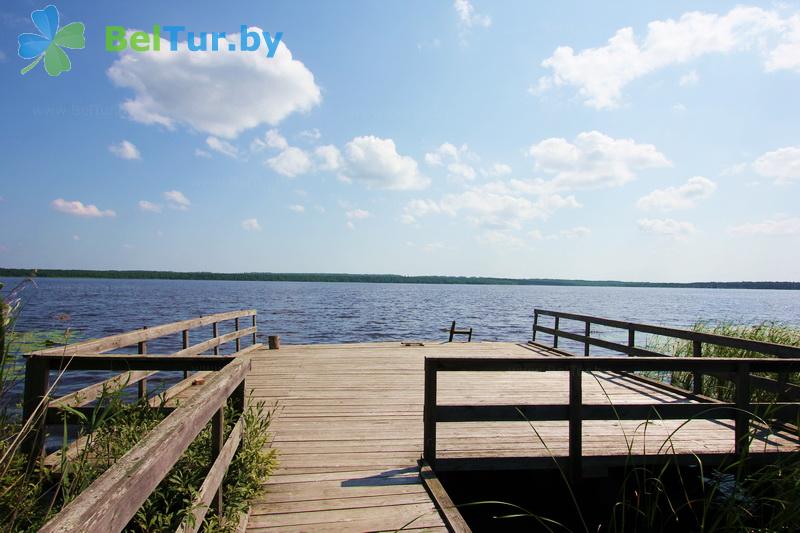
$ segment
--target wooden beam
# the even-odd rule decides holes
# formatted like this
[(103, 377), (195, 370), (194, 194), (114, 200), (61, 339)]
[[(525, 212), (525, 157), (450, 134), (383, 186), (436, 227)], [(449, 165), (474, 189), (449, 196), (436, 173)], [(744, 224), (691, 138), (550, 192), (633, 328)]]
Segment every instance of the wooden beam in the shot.
[(232, 356), (186, 356), (164, 355), (144, 355), (83, 354), (66, 357), (51, 355), (39, 355), (28, 358), (44, 361), (54, 370), (105, 370), (118, 372), (132, 370), (169, 370), (173, 371), (186, 370), (219, 370), (236, 358)]
[(176, 352), (174, 355), (178, 357), (200, 354), (212, 348), (216, 349), (214, 354), (218, 354), (218, 346), (220, 345), (250, 334), (254, 333), (255, 329), (253, 328), (247, 328), (218, 336)]
[(47, 397), (49, 382), (49, 369), (46, 361), (40, 358), (30, 358), (26, 361), (25, 378), (25, 387), (23, 397), (23, 422), (30, 425), (30, 430), (26, 433), (21, 445), (21, 449), (29, 454), (31, 462), (38, 461), (44, 453), (45, 425), (45, 419), (47, 404)]
[(582, 389), (582, 373), (580, 369), (576, 367), (571, 367), (569, 374), (569, 427), (568, 431), (569, 461), (569, 472), (574, 482), (582, 477), (583, 468), (582, 467), (582, 422), (583, 418)]
[(424, 365), (424, 397), (423, 420), (423, 457), (429, 464), (435, 466), (436, 456), (436, 434), (437, 382), (437, 371), (432, 359), (426, 357)]
[(137, 383), (143, 379), (154, 375), (158, 372), (152, 371), (133, 371), (121, 373), (99, 383), (93, 384), (49, 402), (51, 408), (61, 408), (66, 406), (73, 407), (78, 407), (86, 405), (106, 394), (120, 390)]
[(433, 470), (428, 463), (423, 460), (420, 463), (420, 477), (426, 490), (433, 501), (440, 515), (444, 521), (449, 531), (456, 533), (471, 533), (471, 529), (463, 518), (457, 507), (449, 496)]
[(81, 531), (121, 531), (179, 459), (185, 450), (250, 371), (250, 357), (240, 357), (222, 370), (214, 374), (198, 392), (183, 406), (176, 409), (135, 446), (41, 528), (43, 533)]

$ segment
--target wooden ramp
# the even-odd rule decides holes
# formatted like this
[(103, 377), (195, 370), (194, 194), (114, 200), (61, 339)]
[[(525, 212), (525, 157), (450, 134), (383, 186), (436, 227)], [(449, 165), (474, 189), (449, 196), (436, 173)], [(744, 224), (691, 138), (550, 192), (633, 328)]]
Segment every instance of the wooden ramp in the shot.
[[(271, 445), (278, 450), (279, 466), (268, 482), (266, 495), (253, 502), (247, 531), (380, 531), (409, 530), (444, 531), (446, 527), (420, 479), (418, 464), (423, 448), (424, 357), (481, 357), (524, 358), (554, 356), (544, 347), (510, 343), (427, 343), (422, 346), (407, 346), (396, 342), (341, 345), (284, 346), (279, 350), (258, 350), (245, 384), (255, 398), (275, 407)], [(583, 455), (589, 456), (653, 455), (671, 453), (731, 453), (733, 446), (734, 425), (729, 420), (659, 421), (624, 421), (585, 421), (583, 429)], [(567, 455), (568, 429), (565, 421), (521, 422), (475, 422), (438, 424), (437, 458), (502, 457)], [(474, 372), (442, 373), (438, 383), (438, 404), (568, 404), (568, 372)], [(585, 372), (582, 377), (583, 403), (600, 405), (693, 403), (691, 396), (610, 372)], [(751, 445), (754, 452), (800, 449), (796, 438), (786, 435), (765, 435)]]

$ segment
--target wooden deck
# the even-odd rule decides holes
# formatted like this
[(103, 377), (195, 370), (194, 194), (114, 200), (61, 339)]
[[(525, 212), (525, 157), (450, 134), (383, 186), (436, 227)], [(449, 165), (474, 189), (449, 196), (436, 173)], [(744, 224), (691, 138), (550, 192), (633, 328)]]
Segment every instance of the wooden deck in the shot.
[[(272, 446), (278, 450), (279, 466), (268, 482), (266, 495), (253, 502), (247, 531), (389, 531), (400, 529), (442, 531), (446, 528), (420, 478), (418, 464), (423, 448), (424, 357), (553, 357), (553, 352), (545, 348), (513, 343), (427, 343), (423, 346), (406, 346), (393, 342), (368, 344), (284, 346), (279, 350), (259, 350), (254, 354), (246, 385), (255, 398), (275, 407), (272, 429)], [(732, 452), (735, 428), (731, 420), (656, 421), (633, 421), (585, 421), (583, 425), (583, 453), (585, 457), (695, 453), (708, 454)], [(437, 459), (480, 457), (548, 457), (568, 455), (567, 421), (529, 423), (522, 421), (441, 423), (437, 434)], [(568, 400), (568, 372), (472, 372), (442, 373), (438, 382), (438, 404), (566, 404)], [(582, 373), (583, 404), (609, 405), (693, 402), (687, 394), (675, 392), (632, 378), (605, 372)], [(765, 435), (750, 446), (753, 452), (799, 450), (798, 440), (788, 435)]]

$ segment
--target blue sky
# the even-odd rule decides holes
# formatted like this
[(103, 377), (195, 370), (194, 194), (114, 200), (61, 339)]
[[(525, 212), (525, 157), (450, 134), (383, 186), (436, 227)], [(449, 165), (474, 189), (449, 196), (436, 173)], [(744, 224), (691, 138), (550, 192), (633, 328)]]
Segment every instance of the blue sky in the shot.
[[(3, 90), (0, 153), (0, 265), (9, 267), (430, 274), (675, 281), (704, 280), (797, 280), (800, 255), (800, 98), (800, 6), (797, 2), (736, 4), (724, 2), (489, 2), (484, 0), (369, 2), (106, 2), (60, 1), (61, 25), (80, 20), (86, 24), (86, 49), (68, 51), (73, 70), (51, 79), (41, 66), (21, 77), (26, 61), (17, 56), (17, 35), (35, 31), (29, 14), (47, 3), (11, 0), (0, 7), (0, 68)], [(242, 24), (284, 36), (274, 58), (260, 52), (187, 52), (106, 52), (103, 33), (109, 24), (150, 31), (154, 24), (187, 26), (188, 30), (237, 34)]]

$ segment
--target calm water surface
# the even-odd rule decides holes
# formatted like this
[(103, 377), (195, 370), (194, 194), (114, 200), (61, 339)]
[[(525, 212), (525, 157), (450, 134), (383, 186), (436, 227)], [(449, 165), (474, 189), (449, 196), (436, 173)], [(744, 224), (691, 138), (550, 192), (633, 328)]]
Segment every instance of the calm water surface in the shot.
[[(283, 343), (336, 343), (416, 339), (445, 340), (450, 320), (457, 320), (459, 326), (474, 327), (474, 340), (524, 341), (530, 338), (533, 309), (538, 307), (633, 321), (688, 327), (700, 320), (745, 323), (776, 321), (800, 326), (800, 291), (584, 287), (509, 286), (208, 281), (60, 279), (43, 279), (25, 289), (25, 307), (18, 324), (18, 330), (63, 330), (69, 327), (75, 340), (98, 337), (218, 312), (249, 308), (257, 309), (259, 333), (281, 335)], [(165, 353), (180, 346), (179, 336), (149, 344), (150, 353)], [(86, 381), (91, 374), (72, 372), (61, 391), (73, 390)], [(211, 331), (192, 334), (192, 343), (208, 338)], [(6, 290), (20, 280), (5, 279)]]

